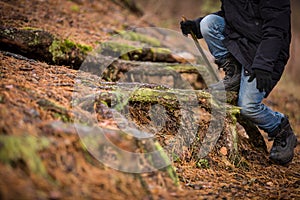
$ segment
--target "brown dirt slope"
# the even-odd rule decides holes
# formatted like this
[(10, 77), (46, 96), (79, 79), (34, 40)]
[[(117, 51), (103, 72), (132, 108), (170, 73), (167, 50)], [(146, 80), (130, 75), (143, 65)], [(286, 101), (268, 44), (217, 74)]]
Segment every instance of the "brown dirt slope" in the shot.
[[(76, 71), (63, 66), (55, 66), (40, 62), (31, 62), (10, 57), (0, 52), (0, 151), (6, 154), (1, 154), (0, 171), (0, 199), (214, 199), (219, 198), (300, 199), (300, 148), (298, 144), (294, 161), (287, 167), (277, 166), (268, 162), (267, 155), (258, 151), (250, 151), (245, 148), (243, 154), (247, 159), (249, 164), (245, 167), (236, 167), (230, 163), (221, 155), (225, 152), (215, 152), (212, 159), (199, 164), (192, 160), (181, 160), (174, 163), (180, 182), (180, 187), (175, 187), (163, 171), (144, 174), (129, 174), (111, 169), (103, 165), (95, 159), (83, 148), (76, 131), (72, 126), (56, 126), (57, 120), (66, 124), (72, 121), (71, 103)], [(48, 1), (38, 0), (1, 0), (0, 5), (0, 26), (44, 29), (62, 38), (66, 38), (79, 43), (95, 46), (98, 42), (106, 40), (113, 31), (135, 26), (138, 23), (146, 26), (146, 22), (140, 23), (139, 18), (133, 14), (117, 5), (105, 0)], [(300, 101), (289, 94), (276, 89), (266, 102), (275, 109), (289, 114), (296, 133), (300, 132), (300, 120), (299, 115)], [(4, 148), (8, 144), (14, 146), (8, 152)]]

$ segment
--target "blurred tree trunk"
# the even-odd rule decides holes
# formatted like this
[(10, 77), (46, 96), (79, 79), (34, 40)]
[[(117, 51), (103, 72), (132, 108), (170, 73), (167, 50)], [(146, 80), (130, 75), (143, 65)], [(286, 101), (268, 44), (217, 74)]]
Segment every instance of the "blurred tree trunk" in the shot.
[(121, 6), (122, 7), (124, 7), (128, 9), (139, 16), (142, 16), (144, 14), (142, 10), (138, 5), (136, 2), (136, 0), (111, 0), (115, 3)]
[(292, 11), (292, 37), (290, 54), (290, 58), (287, 69), (287, 72), (295, 83), (300, 84), (300, 79), (299, 81), (298, 75), (300, 72), (299, 67), (298, 67), (300, 64), (300, 58), (298, 55), (300, 54), (300, 50), (299, 46), (300, 42), (300, 25), (299, 21), (300, 17), (300, 4), (299, 0), (293, 0), (291, 1)]
[(203, 14), (207, 14), (218, 11), (219, 9), (220, 11), (220, 0), (202, 0), (201, 13)]
[(160, 0), (138, 0), (136, 2), (143, 12), (144, 13), (143, 18), (144, 20), (156, 25), (157, 26), (161, 26), (171, 28), (177, 28), (182, 15), (184, 15), (188, 18), (193, 19), (212, 12), (218, 11), (220, 8), (220, 0), (187, 0), (183, 1), (165, 0), (164, 1)]

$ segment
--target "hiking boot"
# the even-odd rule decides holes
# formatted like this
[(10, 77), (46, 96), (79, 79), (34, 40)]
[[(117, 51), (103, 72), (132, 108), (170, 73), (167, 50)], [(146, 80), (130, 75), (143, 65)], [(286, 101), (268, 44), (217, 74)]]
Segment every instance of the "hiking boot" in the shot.
[(286, 117), (282, 118), (281, 123), (277, 129), (272, 133), (270, 135), (269, 140), (273, 138), (274, 138), (274, 142), (270, 152), (270, 156), (269, 157), (274, 163), (282, 165), (285, 165), (292, 161), (292, 160), (294, 156), (294, 148), (296, 147), (297, 143), (297, 139), (290, 125), (288, 118), (285, 116)]
[[(210, 88), (214, 90), (221, 90), (225, 88), (226, 91), (233, 91), (238, 92), (240, 87), (241, 73), (242, 65), (230, 54), (225, 57), (225, 58), (218, 59), (214, 62), (218, 65), (219, 70), (221, 68), (224, 70), (225, 74), (225, 78), (217, 83), (210, 85)], [(224, 83), (224, 88), (223, 86)]]

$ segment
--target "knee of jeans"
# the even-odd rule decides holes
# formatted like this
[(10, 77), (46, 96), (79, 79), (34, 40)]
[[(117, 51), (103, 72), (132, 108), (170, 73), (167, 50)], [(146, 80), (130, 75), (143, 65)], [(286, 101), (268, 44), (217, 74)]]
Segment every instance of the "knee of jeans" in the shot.
[(213, 25), (218, 16), (213, 14), (209, 14), (211, 15), (208, 15), (201, 20), (200, 25), (201, 34), (204, 36), (208, 35), (212, 30)]
[(256, 116), (257, 113), (260, 109), (260, 104), (252, 103), (240, 102), (239, 101), (238, 106), (242, 108), (241, 109), (240, 114), (246, 117), (251, 118), (252, 116)]

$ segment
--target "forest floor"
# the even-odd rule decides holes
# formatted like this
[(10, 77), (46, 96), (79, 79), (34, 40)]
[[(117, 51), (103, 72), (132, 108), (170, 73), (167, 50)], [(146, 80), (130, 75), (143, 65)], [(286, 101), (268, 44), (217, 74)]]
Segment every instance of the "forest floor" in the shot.
[[(164, 173), (157, 172), (141, 174), (141, 175), (126, 173), (109, 168), (105, 166), (92, 157), (83, 149), (75, 130), (69, 127), (60, 128), (55, 125), (56, 120), (67, 122), (72, 116), (71, 103), (77, 71), (64, 66), (51, 65), (41, 62), (31, 62), (10, 57), (0, 52), (0, 141), (10, 141), (2, 139), (8, 136), (21, 137), (27, 135), (37, 138), (45, 137), (51, 140), (51, 145), (43, 144), (43, 139), (36, 139), (27, 143), (23, 141), (26, 151), (20, 150), (15, 153), (28, 152), (22, 157), (26, 160), (15, 160), (8, 165), (3, 158), (0, 164), (0, 199), (170, 199), (230, 199), (234, 198), (265, 199), (300, 199), (300, 145), (295, 150), (294, 161), (287, 166), (279, 166), (269, 162), (268, 155), (258, 151), (248, 152), (248, 168), (214, 164), (205, 168), (199, 168), (194, 161), (184, 160), (174, 163), (180, 180), (180, 187), (174, 186)], [(94, 47), (100, 42), (107, 40), (115, 30), (122, 30), (138, 26), (148, 26), (147, 22), (140, 21), (140, 18), (129, 11), (107, 0), (92, 1), (86, 0), (63, 1), (55, 0), (51, 1), (37, 0), (0, 0), (0, 26), (20, 28), (34, 28), (46, 30), (62, 38), (67, 38), (78, 43), (90, 45)], [(300, 142), (300, 100), (279, 85), (264, 102), (274, 109), (289, 115), (292, 126)], [(59, 105), (45, 105), (45, 99), (49, 99)], [(39, 150), (40, 160), (33, 154)], [(266, 141), (269, 150), (273, 143)], [(40, 161), (46, 168), (31, 166), (39, 166)], [(13, 145), (19, 145), (18, 140), (14, 140)], [(0, 143), (0, 152), (4, 145)]]

